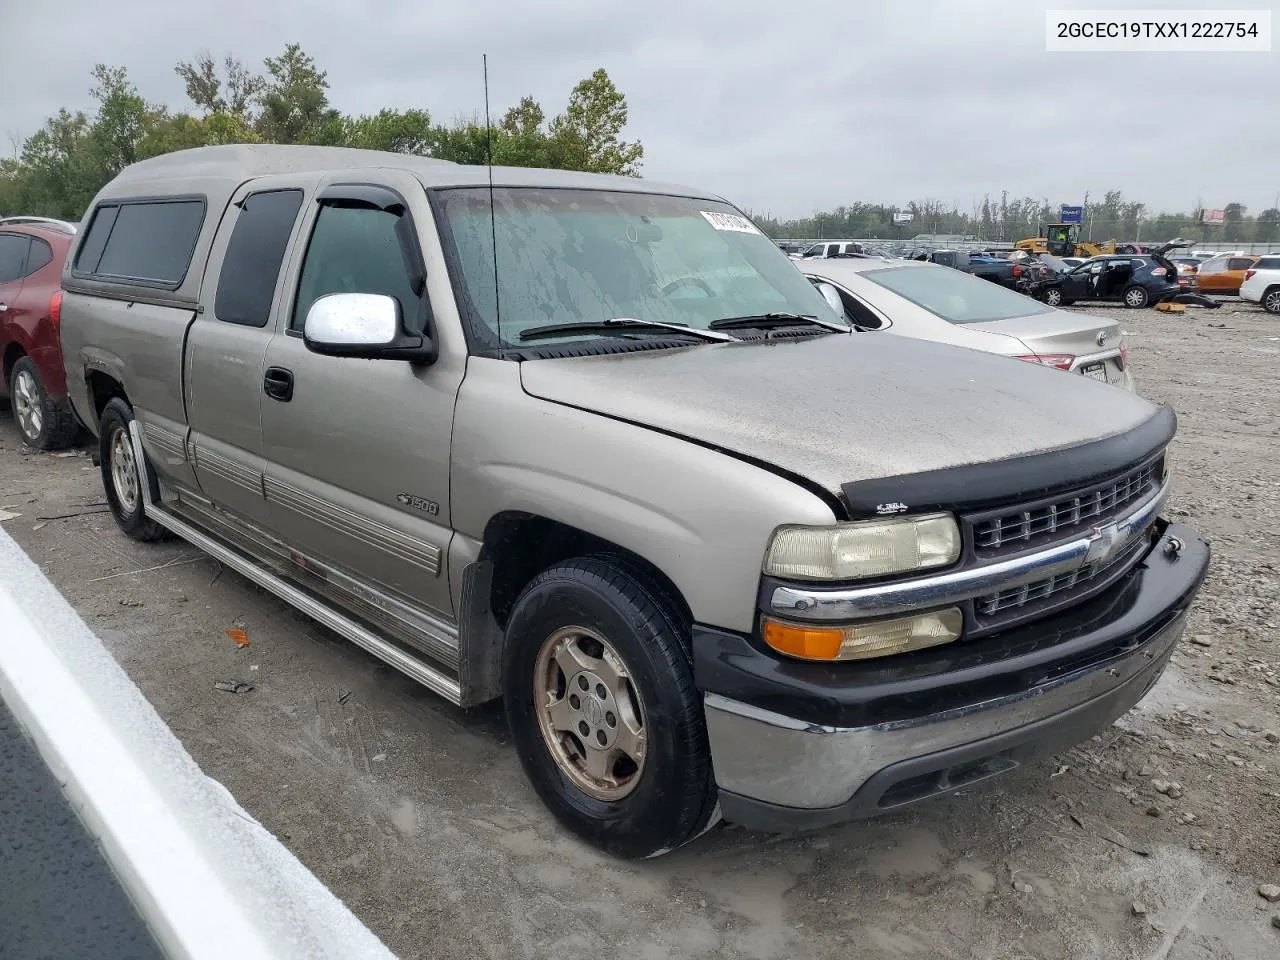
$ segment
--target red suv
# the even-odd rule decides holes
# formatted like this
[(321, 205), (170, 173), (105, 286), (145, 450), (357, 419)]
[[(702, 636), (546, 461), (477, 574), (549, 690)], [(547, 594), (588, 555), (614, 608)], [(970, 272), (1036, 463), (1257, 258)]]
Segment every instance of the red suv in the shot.
[(70, 445), (78, 436), (79, 426), (67, 400), (67, 391), (59, 337), (61, 296), (60, 281), (64, 262), (75, 236), (76, 226), (62, 221), (33, 217), (0, 218), (0, 347), (4, 384), (20, 434), (27, 444), (44, 450)]

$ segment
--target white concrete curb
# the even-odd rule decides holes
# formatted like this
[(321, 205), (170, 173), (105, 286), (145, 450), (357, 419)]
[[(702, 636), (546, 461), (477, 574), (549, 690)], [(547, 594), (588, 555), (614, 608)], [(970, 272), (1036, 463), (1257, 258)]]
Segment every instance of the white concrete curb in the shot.
[(394, 960), (393, 955), (309, 870), (234, 801), (223, 787), (205, 775), (102, 644), (48, 580), (6, 533), (0, 530), (0, 696), (34, 742), (169, 956), (176, 958), (299, 958)]

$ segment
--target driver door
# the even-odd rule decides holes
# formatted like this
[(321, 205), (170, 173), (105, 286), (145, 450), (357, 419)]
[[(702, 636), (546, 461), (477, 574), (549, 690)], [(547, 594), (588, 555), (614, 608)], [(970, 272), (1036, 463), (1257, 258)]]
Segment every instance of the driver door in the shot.
[(439, 359), (428, 367), (398, 360), (368, 360), (320, 355), (307, 349), (302, 334), (308, 307), (320, 296), (340, 292), (385, 294), (396, 298), (405, 317), (418, 315), (429, 293), (415, 289), (399, 222), (407, 219), (414, 246), (424, 237), (435, 243), (434, 224), (422, 184), (408, 174), (379, 170), (376, 184), (351, 182), (351, 175), (327, 177), (309, 211), (291, 261), (280, 325), (265, 351), (264, 374), (275, 379), (261, 400), (265, 486), (276, 533), (299, 552), (352, 575), (358, 581), (450, 617), (453, 613), (444, 562), (450, 538), (449, 478), (450, 440), (455, 398), (465, 369), (465, 357), (441, 348)]

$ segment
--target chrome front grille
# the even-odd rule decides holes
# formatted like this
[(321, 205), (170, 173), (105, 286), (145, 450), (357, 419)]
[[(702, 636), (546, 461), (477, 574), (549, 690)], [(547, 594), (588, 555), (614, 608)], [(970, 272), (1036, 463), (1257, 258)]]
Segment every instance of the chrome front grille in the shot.
[(1126, 505), (1137, 502), (1159, 489), (1163, 478), (1165, 458), (1161, 456), (1112, 480), (1062, 496), (982, 515), (972, 520), (973, 542), (976, 554), (984, 558), (1014, 552), (1067, 538), (1079, 530), (1122, 514)]
[(1021, 586), (980, 597), (975, 600), (975, 611), (979, 618), (992, 618), (1011, 611), (1030, 612), (1036, 608), (1050, 605), (1045, 601), (1067, 599), (1063, 594), (1093, 592), (1102, 587), (1111, 579), (1127, 570), (1129, 566), (1146, 548), (1149, 542), (1147, 537), (1141, 535), (1129, 548), (1103, 562), (1086, 565), (1075, 570)]

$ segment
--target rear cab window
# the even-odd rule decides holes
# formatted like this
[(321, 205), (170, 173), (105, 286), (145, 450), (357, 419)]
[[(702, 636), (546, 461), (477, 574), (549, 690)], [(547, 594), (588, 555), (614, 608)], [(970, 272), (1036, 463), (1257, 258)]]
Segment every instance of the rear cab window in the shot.
[(265, 327), (269, 320), (279, 272), (303, 200), (303, 191), (298, 188), (252, 193), (243, 201), (221, 265), (214, 305), (214, 315), (219, 320), (248, 326)]
[(188, 270), (204, 218), (205, 202), (198, 196), (161, 200), (114, 200), (99, 206), (76, 256), (74, 271), (75, 275), (174, 289), (180, 285)]

